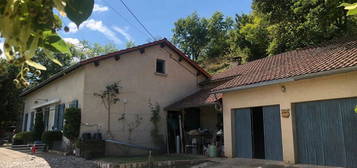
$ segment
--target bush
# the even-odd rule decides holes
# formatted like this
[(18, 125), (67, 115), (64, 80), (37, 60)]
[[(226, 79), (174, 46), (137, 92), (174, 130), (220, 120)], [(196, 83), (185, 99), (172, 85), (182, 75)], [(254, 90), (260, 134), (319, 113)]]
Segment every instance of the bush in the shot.
[(14, 141), (13, 142), (14, 145), (20, 145), (25, 144), (32, 143), (34, 139), (33, 136), (33, 132), (20, 132), (16, 134), (13, 137)]
[(77, 141), (78, 145), (77, 147), (80, 149), (80, 156), (83, 157), (88, 160), (95, 158), (103, 157), (105, 154), (105, 142), (102, 140), (88, 140), (86, 141)]
[(62, 132), (60, 131), (47, 131), (43, 133), (41, 138), (42, 142), (46, 144), (51, 149), (53, 145), (53, 142), (57, 141), (61, 141), (62, 139)]
[(81, 110), (78, 108), (67, 108), (64, 115), (65, 123), (63, 132), (65, 137), (66, 137), (72, 141), (73, 141), (78, 138), (80, 132), (81, 116)]
[(40, 141), (41, 139), (42, 134), (45, 129), (43, 118), (43, 114), (41, 113), (37, 113), (36, 116), (34, 128), (33, 132), (33, 136), (34, 140), (36, 140)]

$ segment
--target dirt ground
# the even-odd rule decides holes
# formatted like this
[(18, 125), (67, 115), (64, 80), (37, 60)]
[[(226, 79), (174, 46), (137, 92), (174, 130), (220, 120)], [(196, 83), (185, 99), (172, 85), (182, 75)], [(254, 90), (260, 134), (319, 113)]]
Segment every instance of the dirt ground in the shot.
[(84, 159), (72, 156), (63, 156), (55, 154), (49, 153), (44, 153), (36, 154), (34, 155), (15, 151), (4, 148), (0, 148), (0, 168), (94, 168), (97, 166), (93, 163), (95, 162), (84, 160)]

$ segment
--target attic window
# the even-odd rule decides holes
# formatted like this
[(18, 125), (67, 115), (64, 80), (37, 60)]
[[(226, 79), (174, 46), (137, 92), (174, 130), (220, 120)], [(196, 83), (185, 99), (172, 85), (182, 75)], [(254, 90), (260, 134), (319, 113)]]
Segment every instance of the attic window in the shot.
[(157, 59), (156, 62), (156, 73), (166, 74), (165, 73), (165, 60)]

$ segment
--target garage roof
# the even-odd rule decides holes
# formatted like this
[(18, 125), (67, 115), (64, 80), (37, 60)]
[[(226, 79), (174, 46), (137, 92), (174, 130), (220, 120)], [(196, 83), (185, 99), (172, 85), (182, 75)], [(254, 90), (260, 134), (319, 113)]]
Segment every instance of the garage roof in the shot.
[(310, 47), (308, 48), (295, 50), (257, 60), (233, 67), (221, 73), (215, 75), (211, 78), (213, 81), (224, 80), (228, 81), (211, 90), (214, 92), (223, 92), (224, 90), (247, 86), (276, 80), (289, 78), (297, 76), (335, 70), (345, 68), (352, 67), (357, 65), (357, 40), (344, 41), (336, 41), (332, 44), (326, 44), (316, 47)]

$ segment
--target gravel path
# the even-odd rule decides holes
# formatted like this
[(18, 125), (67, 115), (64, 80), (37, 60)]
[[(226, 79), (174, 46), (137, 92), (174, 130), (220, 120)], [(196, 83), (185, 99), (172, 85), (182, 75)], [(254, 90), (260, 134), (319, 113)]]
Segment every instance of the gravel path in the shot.
[(93, 161), (84, 160), (84, 159), (72, 156), (63, 156), (55, 154), (49, 153), (44, 153), (33, 155), (19, 152), (7, 149), (1, 148), (0, 149), (0, 168), (96, 168), (96, 166)]

